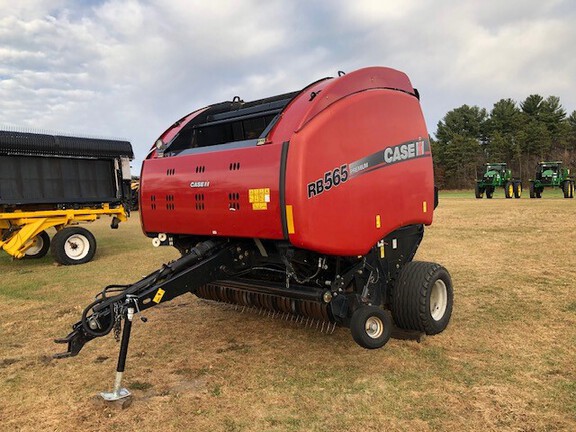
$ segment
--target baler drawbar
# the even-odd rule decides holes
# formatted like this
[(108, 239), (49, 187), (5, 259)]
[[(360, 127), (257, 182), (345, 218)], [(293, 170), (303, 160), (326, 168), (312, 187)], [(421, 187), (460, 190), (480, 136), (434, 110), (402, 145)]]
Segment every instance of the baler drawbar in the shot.
[(302, 90), (247, 103), (237, 99), (197, 110), (173, 124), (157, 141), (142, 166), (139, 204), (143, 230), (156, 246), (174, 246), (182, 256), (132, 285), (108, 285), (86, 309), (67, 337), (56, 341), (69, 347), (59, 358), (77, 355), (87, 341), (114, 331), (119, 337), (122, 320), (124, 324), (114, 392), (101, 394), (110, 401), (130, 394), (121, 387), (133, 315), (189, 292), (201, 298), (253, 308), (325, 324), (350, 328), (354, 340), (365, 349), (381, 348), (390, 338), (393, 326), (432, 335), (444, 331), (450, 319), (453, 301), (452, 281), (446, 269), (439, 264), (412, 261), (438, 201), (433, 182), (431, 151), (417, 93), (405, 74), (392, 69), (373, 67), (317, 81)]

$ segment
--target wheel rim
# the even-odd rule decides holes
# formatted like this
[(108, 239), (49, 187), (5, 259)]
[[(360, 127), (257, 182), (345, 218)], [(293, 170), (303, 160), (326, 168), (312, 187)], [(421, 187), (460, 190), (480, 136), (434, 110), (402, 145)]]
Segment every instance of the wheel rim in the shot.
[(64, 248), (66, 255), (70, 258), (75, 260), (79, 260), (87, 256), (90, 249), (90, 244), (88, 239), (84, 235), (76, 234), (69, 237), (66, 242)]
[(513, 187), (514, 186), (510, 185), (508, 190), (509, 196), (512, 196), (513, 194)]
[(34, 240), (34, 242), (32, 246), (31, 246), (25, 251), (25, 255), (32, 256), (38, 254), (42, 249), (44, 245), (44, 241), (41, 236), (37, 236)]
[(372, 338), (375, 339), (379, 338), (383, 333), (384, 331), (384, 325), (381, 319), (377, 317), (373, 316), (367, 319), (365, 325), (365, 330), (367, 335)]
[(441, 319), (444, 315), (447, 307), (448, 299), (447, 289), (446, 285), (443, 280), (439, 279), (434, 283), (431, 291), (430, 298), (430, 312), (433, 319), (437, 321)]

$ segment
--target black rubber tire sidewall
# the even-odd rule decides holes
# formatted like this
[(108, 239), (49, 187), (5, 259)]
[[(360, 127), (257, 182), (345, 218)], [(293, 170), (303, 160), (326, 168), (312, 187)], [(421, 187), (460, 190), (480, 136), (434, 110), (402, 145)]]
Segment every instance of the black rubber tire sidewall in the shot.
[[(92, 260), (96, 252), (96, 240), (92, 233), (86, 229), (81, 227), (69, 227), (58, 231), (52, 240), (51, 248), (51, 252), (55, 260), (62, 265), (75, 265), (87, 263)], [(80, 235), (85, 237), (89, 243), (89, 249), (87, 254), (83, 257), (79, 259), (72, 258), (66, 253), (65, 246), (69, 238), (75, 235)]]
[(50, 242), (50, 237), (46, 231), (43, 231), (38, 234), (38, 238), (39, 236), (43, 242), (41, 249), (36, 253), (32, 255), (24, 255), (23, 259), (38, 259), (44, 257), (50, 249), (51, 241)]
[[(447, 270), (442, 266), (436, 263), (412, 261), (404, 266), (394, 287), (392, 299), (392, 315), (396, 324), (399, 328), (424, 332), (429, 335), (438, 334), (446, 328), (450, 320), (453, 307), (453, 288), (451, 278)], [(447, 301), (445, 313), (440, 320), (435, 320), (430, 313), (430, 296), (432, 288), (438, 279), (442, 279), (446, 286), (447, 294)]]
[[(389, 314), (381, 308), (373, 306), (362, 306), (354, 311), (350, 320), (350, 330), (353, 338), (357, 344), (366, 349), (378, 349), (385, 345), (391, 337), (392, 329), (392, 320)], [(381, 335), (377, 338), (373, 338), (365, 332), (365, 327), (366, 321), (371, 317), (377, 317), (382, 321), (384, 329)]]

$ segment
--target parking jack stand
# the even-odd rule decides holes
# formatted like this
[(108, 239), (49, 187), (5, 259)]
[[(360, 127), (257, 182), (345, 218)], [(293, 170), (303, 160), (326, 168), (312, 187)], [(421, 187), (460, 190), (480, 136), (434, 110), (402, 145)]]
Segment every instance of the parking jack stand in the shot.
[(120, 387), (125, 367), (126, 360), (134, 312), (134, 308), (128, 308), (124, 325), (122, 336), (119, 356), (117, 365), (116, 374), (113, 391), (111, 392), (101, 392), (100, 395), (104, 400), (112, 402), (129, 397), (131, 394), (128, 389)]

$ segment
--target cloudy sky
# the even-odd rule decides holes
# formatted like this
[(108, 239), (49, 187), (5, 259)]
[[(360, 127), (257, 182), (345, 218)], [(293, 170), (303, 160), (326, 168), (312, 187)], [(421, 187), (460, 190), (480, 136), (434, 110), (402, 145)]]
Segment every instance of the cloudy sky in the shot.
[(519, 102), (532, 93), (558, 96), (568, 113), (576, 109), (576, 3), (572, 0), (437, 0), (227, 0), (0, 0), (0, 125), (130, 139), (136, 152), (132, 173), (138, 173), (142, 159), (154, 141), (174, 121), (199, 107), (240, 96), (247, 101), (299, 89), (320, 78), (373, 65), (382, 65), (405, 71), (421, 94), (422, 105), (431, 134), (446, 112), (463, 104), (476, 105), (490, 109), (495, 101), (509, 97)]

